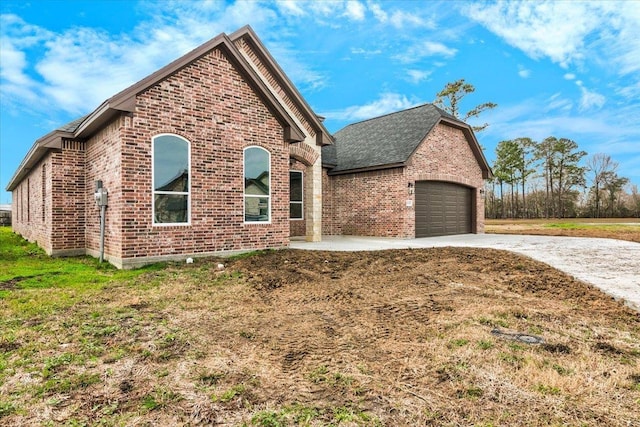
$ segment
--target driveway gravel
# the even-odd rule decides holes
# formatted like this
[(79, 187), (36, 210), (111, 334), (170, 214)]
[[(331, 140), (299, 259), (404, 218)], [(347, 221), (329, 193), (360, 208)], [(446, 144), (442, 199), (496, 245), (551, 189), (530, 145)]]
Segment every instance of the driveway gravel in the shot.
[(290, 248), (307, 250), (352, 251), (441, 247), (449, 246), (460, 247), (485, 247), (515, 252), (545, 263), (580, 280), (595, 286), (616, 299), (623, 300), (625, 304), (640, 312), (640, 244), (632, 242), (611, 239), (522, 235), (480, 234), (461, 235), (410, 239), (346, 236), (324, 236), (322, 242), (311, 242), (292, 240)]

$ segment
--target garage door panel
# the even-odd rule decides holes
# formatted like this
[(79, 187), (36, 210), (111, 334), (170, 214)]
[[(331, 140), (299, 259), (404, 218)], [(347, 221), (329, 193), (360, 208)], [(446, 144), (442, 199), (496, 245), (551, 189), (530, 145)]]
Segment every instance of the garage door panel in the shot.
[(470, 188), (452, 183), (433, 181), (416, 182), (416, 237), (422, 237), (470, 233), (472, 231), (471, 224), (471, 211), (472, 193)]

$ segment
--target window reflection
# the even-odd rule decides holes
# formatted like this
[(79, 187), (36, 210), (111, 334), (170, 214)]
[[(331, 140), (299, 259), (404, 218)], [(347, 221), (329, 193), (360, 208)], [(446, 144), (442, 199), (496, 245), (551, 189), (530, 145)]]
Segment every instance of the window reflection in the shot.
[(259, 147), (250, 147), (244, 150), (244, 168), (245, 222), (268, 222), (270, 219), (270, 156), (267, 151)]
[(154, 223), (158, 224), (189, 223), (189, 142), (175, 135), (162, 135), (154, 138), (153, 143), (153, 155)]

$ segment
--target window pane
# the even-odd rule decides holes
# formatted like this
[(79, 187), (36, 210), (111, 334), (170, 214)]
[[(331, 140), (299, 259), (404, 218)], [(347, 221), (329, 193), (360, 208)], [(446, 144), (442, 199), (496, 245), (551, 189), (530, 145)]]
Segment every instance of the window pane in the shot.
[(265, 197), (255, 197), (245, 196), (245, 222), (260, 222), (269, 221), (269, 198)]
[(154, 190), (159, 191), (182, 192), (188, 192), (188, 171), (189, 164), (188, 153), (189, 148), (187, 142), (175, 136), (167, 135), (163, 135), (154, 139)]
[(302, 172), (290, 171), (290, 202), (302, 202)]
[(245, 194), (258, 195), (269, 195), (269, 156), (268, 152), (260, 148), (252, 147), (245, 150), (244, 168), (245, 190)]
[(154, 198), (155, 208), (155, 223), (184, 223), (188, 222), (188, 195), (183, 195), (155, 194)]
[(302, 208), (303, 207), (302, 203), (298, 203), (294, 202), (295, 203), (290, 203), (290, 218), (293, 219), (303, 219), (303, 215)]

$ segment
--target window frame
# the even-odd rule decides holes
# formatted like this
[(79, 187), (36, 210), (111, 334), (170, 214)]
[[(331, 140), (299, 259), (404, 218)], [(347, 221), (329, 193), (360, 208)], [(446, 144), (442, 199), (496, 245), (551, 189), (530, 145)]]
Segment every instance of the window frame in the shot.
[[(242, 176), (243, 188), (243, 198), (242, 202), (243, 208), (243, 223), (248, 225), (265, 224), (263, 225), (271, 224), (272, 220), (271, 180), (272, 176), (271, 154), (269, 150), (257, 145), (252, 145), (244, 148), (243, 151), (243, 172)], [(267, 153), (268, 167), (268, 185), (269, 191), (268, 195), (251, 195), (246, 193), (246, 154), (249, 149), (259, 149)], [(246, 205), (247, 197), (254, 198), (267, 198), (267, 214), (268, 218), (267, 221), (247, 221), (246, 216)]]
[[(191, 169), (191, 142), (185, 138), (179, 135), (171, 133), (163, 133), (152, 136), (151, 153), (151, 182), (152, 198), (151, 202), (152, 208), (152, 225), (160, 227), (183, 226), (191, 226), (191, 184), (192, 180)], [(183, 141), (187, 144), (187, 167), (188, 179), (187, 192), (156, 191), (155, 178), (155, 159), (156, 155), (155, 150), (156, 139), (164, 136), (168, 136), (177, 138)], [(187, 197), (187, 220), (184, 222), (174, 222), (170, 223), (156, 222), (156, 195), (178, 195)]]
[(303, 171), (297, 170), (290, 170), (289, 173), (290, 177), (289, 178), (289, 183), (291, 186), (291, 174), (296, 173), (300, 174), (301, 196), (301, 201), (291, 201), (291, 191), (289, 199), (290, 208), (292, 204), (299, 204), (301, 207), (301, 217), (297, 218), (291, 217), (291, 207), (290, 210), (290, 215), (289, 219), (293, 221), (300, 221), (305, 219), (304, 202), (304, 193), (305, 195), (304, 186), (304, 175)]

